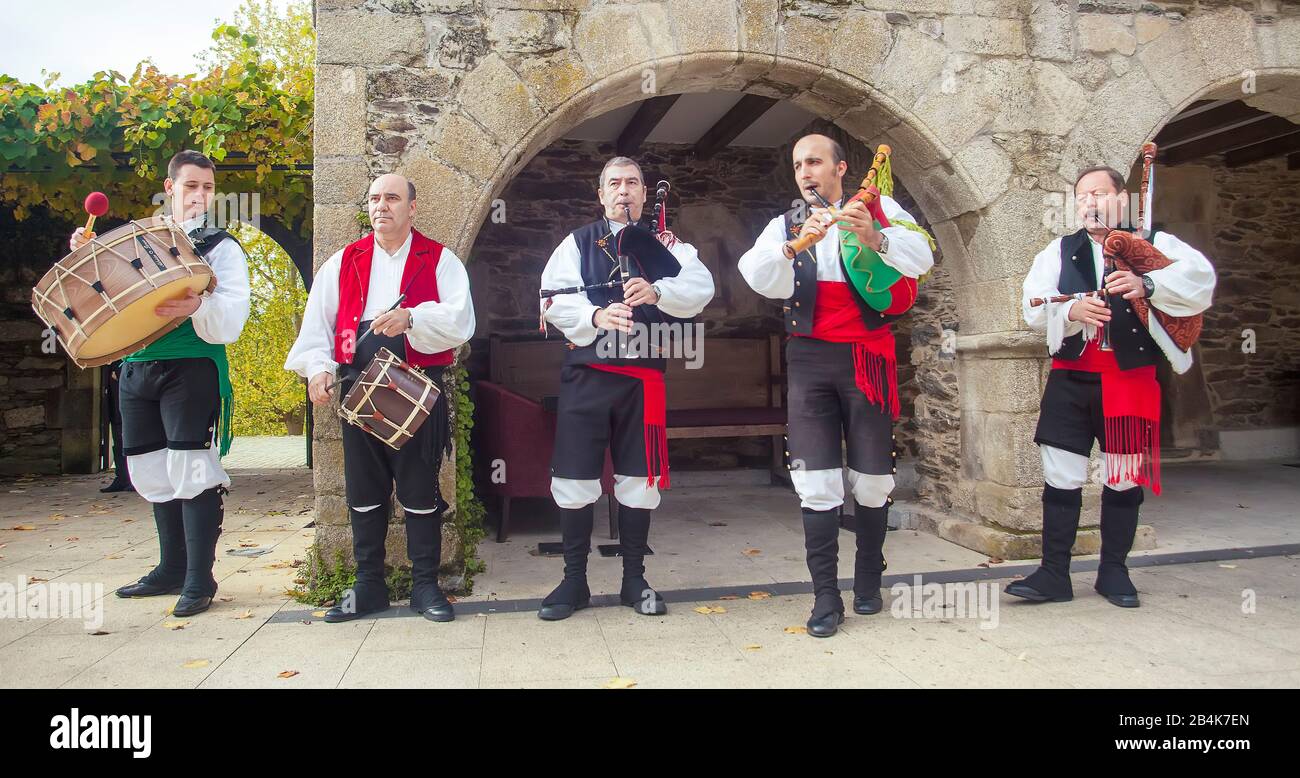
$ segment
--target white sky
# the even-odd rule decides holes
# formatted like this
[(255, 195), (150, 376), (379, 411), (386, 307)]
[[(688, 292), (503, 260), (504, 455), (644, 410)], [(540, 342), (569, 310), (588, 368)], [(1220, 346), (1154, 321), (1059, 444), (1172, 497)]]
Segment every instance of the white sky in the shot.
[(163, 72), (181, 74), (196, 72), (195, 56), (212, 45), (211, 32), (217, 21), (230, 22), (239, 0), (5, 0), (0, 15), (0, 72), (27, 82), (43, 83), (42, 70), (62, 73), (57, 84), (65, 86), (88, 80), (96, 71), (114, 69), (129, 77), (138, 61), (150, 57)]

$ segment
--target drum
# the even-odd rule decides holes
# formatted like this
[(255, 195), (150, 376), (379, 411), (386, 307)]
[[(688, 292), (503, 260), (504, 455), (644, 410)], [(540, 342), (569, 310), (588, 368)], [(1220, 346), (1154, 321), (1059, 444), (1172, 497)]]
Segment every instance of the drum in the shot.
[(154, 309), (165, 301), (184, 297), (189, 289), (197, 293), (215, 288), (216, 278), (209, 265), (199, 256), (185, 232), (168, 217), (161, 216), (128, 223), (97, 237), (58, 261), (40, 280), (32, 292), (32, 306), (37, 315), (54, 331), (70, 358), (81, 368), (100, 366), (140, 350), (182, 324), (186, 317), (170, 318), (157, 316)]
[(342, 400), (339, 413), (343, 420), (360, 428), (396, 450), (412, 439), (416, 432), (428, 419), (441, 392), (432, 380), (418, 369), (398, 357), (387, 348), (380, 348), (376, 354)]

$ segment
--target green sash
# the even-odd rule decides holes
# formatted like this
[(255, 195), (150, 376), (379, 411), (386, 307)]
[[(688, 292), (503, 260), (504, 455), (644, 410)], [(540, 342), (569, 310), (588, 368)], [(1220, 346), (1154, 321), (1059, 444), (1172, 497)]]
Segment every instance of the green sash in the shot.
[(224, 456), (229, 452), (233, 436), (231, 425), (233, 413), (233, 389), (229, 375), (229, 366), (225, 345), (209, 343), (201, 338), (195, 330), (191, 319), (187, 318), (183, 324), (145, 348), (124, 358), (123, 362), (135, 362), (207, 357), (211, 359), (217, 367), (221, 402), (221, 410), (218, 424), (219, 456)]

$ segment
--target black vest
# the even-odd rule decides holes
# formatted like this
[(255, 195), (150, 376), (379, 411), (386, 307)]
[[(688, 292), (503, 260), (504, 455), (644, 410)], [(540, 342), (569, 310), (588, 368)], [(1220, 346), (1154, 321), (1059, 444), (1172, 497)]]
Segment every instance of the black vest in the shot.
[[(786, 333), (809, 336), (813, 333), (815, 303), (817, 295), (817, 263), (814, 245), (794, 258), (795, 287), (793, 295), (782, 303)], [(849, 285), (853, 298), (858, 307), (867, 330), (874, 330), (883, 327), (900, 318), (902, 314), (886, 315), (870, 307), (850, 282)], [(803, 220), (796, 221), (797, 214), (807, 208), (793, 208), (782, 216), (787, 239), (792, 239), (802, 227)]]
[[(1133, 309), (1131, 303), (1118, 295), (1111, 295), (1110, 341), (1120, 368), (1126, 370), (1156, 364), (1161, 353), (1149, 331)], [(1084, 228), (1061, 239), (1061, 269), (1058, 289), (1063, 294), (1096, 291), (1100, 285), (1095, 276), (1095, 264), (1088, 234)], [(1064, 338), (1061, 348), (1055, 353), (1055, 357), (1068, 360), (1077, 359), (1082, 355), (1086, 344), (1083, 332)]]
[(237, 238), (223, 229), (208, 227), (194, 229), (188, 235), (194, 245), (196, 253), (203, 258), (226, 239), (233, 240), (242, 247)]
[[(619, 278), (617, 234), (612, 234), (608, 222), (603, 219), (573, 231), (572, 235), (577, 245), (580, 256), (580, 268), (584, 285), (600, 284)], [(571, 346), (566, 356), (565, 364), (583, 365), (596, 363), (620, 366), (644, 367), (664, 371), (667, 366), (666, 358), (616, 358), (603, 356), (598, 348), (604, 337), (617, 337), (611, 332), (601, 332), (593, 343), (586, 346)], [(691, 321), (666, 315), (651, 303), (633, 307), (633, 322), (648, 325)], [(624, 301), (623, 287), (615, 287), (589, 290), (585, 293), (591, 303), (600, 307)], [(653, 283), (661, 277), (644, 271), (633, 256), (629, 264), (630, 278), (642, 277)], [(636, 336), (635, 330), (629, 337)]]

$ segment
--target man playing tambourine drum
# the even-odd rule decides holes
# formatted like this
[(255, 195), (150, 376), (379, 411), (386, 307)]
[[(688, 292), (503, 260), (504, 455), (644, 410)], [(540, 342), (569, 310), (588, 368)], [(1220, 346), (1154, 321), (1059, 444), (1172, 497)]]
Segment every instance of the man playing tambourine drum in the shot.
[[(164, 186), (172, 211), (216, 276), (214, 291), (197, 296), (192, 290), (185, 297), (163, 303), (154, 312), (162, 318), (188, 317), (182, 325), (148, 346), (124, 358), (120, 373), (119, 396), (123, 446), (131, 481), (136, 491), (153, 505), (160, 548), (160, 563), (138, 582), (117, 589), (119, 597), (142, 597), (180, 593), (173, 615), (186, 617), (207, 610), (218, 587), (212, 573), (223, 514), (222, 496), (231, 482), (218, 459), (230, 450), (233, 397), (225, 346), (238, 339), (250, 312), (247, 258), (240, 243), (225, 231), (205, 226), (215, 193), (215, 167), (201, 152), (186, 150), (171, 158)], [(78, 228), (69, 243), (74, 251), (96, 236)]]
[(438, 472), (443, 453), (450, 450), (449, 418), (443, 371), (452, 363), (455, 349), (469, 340), (476, 326), (467, 273), (461, 260), (450, 250), (412, 227), (417, 204), (415, 185), (400, 174), (379, 176), (370, 186), (366, 205), (374, 232), (337, 252), (320, 267), (310, 292), (300, 332), (284, 366), (309, 380), (309, 399), (317, 405), (328, 404), (337, 371), (343, 397), (383, 347), (422, 372), (442, 391), (428, 418), (402, 447), (395, 449), (353, 424), (342, 422), (345, 487), (351, 522), (356, 570), (356, 586), (323, 617), (326, 622), (349, 621), (390, 607), (385, 580), (385, 545), (393, 490), (405, 513), (408, 555), (412, 564), (411, 608), (433, 622), (453, 621), (453, 607), (439, 587), (442, 515), (446, 508), (438, 488)]

